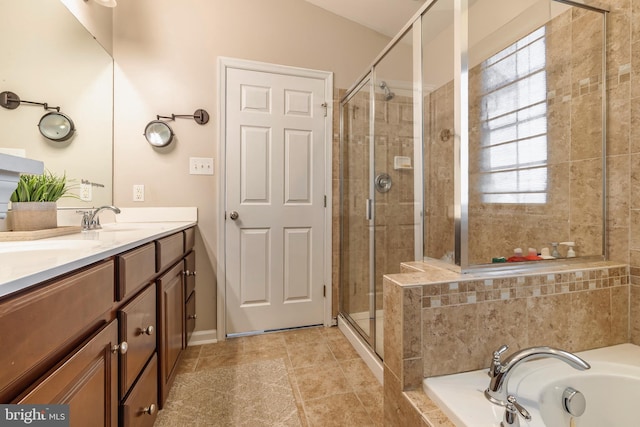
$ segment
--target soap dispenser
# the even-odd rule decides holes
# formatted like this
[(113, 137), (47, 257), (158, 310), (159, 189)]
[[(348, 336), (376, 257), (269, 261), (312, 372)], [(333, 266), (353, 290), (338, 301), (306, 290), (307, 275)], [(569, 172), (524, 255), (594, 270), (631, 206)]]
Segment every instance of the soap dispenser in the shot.
[(568, 247), (567, 254), (566, 258), (571, 258), (576, 257), (576, 254), (574, 250), (575, 242), (560, 242), (561, 245), (564, 245)]
[(558, 251), (558, 244), (557, 242), (553, 242), (551, 243), (552, 247), (552, 251), (551, 256), (555, 258), (559, 258), (560, 256), (559, 252)]

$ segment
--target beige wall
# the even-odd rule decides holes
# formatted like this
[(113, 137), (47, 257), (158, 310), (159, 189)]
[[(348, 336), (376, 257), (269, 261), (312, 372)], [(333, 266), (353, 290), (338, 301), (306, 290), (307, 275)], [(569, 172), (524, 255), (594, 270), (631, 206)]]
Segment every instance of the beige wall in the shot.
[(103, 7), (91, 1), (87, 2), (84, 0), (60, 0), (76, 17), (104, 48), (109, 53), (113, 54), (113, 9)]
[[(213, 157), (218, 172), (218, 130), (217, 57), (226, 56), (334, 72), (334, 86), (349, 87), (388, 42), (388, 38), (300, 0), (182, 0), (119, 0), (114, 13), (115, 100), (114, 129), (114, 203), (119, 206), (198, 206), (199, 232), (196, 244), (198, 273), (197, 330), (207, 330), (216, 328), (216, 309), (217, 235), (216, 226), (222, 207), (218, 205), (218, 176), (192, 176), (188, 174), (188, 157)], [(188, 119), (179, 119), (171, 124), (178, 141), (168, 150), (152, 150), (142, 135), (145, 125), (157, 115), (191, 114), (198, 108), (205, 108), (213, 119), (203, 127)], [(133, 184), (145, 184), (145, 202), (131, 202)]]

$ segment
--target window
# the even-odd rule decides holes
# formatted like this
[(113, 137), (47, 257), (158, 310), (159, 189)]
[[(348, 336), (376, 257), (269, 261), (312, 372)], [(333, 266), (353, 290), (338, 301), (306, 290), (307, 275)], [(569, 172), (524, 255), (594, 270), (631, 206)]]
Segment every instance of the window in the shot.
[(480, 189), (484, 203), (543, 204), (547, 202), (547, 146), (546, 61), (545, 28), (542, 27), (490, 58), (481, 64), (482, 90), (480, 168)]

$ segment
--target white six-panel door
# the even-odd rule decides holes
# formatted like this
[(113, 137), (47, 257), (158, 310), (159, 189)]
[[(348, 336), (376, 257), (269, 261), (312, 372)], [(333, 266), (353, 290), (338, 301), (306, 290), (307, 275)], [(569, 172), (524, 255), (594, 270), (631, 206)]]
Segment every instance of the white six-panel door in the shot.
[(325, 194), (325, 81), (320, 79), (242, 69), (226, 68), (226, 190), (225, 211), (226, 333), (230, 334), (322, 324), (324, 319), (323, 281), (325, 220), (324, 198)]

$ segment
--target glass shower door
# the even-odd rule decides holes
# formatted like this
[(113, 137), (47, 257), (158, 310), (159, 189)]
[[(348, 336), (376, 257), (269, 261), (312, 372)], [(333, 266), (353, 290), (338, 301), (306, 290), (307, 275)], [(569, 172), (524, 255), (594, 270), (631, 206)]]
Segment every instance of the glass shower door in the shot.
[(341, 286), (340, 304), (342, 314), (367, 342), (373, 349), (374, 341), (373, 301), (372, 288), (372, 234), (371, 207), (369, 195), (370, 189), (370, 146), (371, 122), (370, 118), (371, 104), (370, 79), (366, 78), (352, 93), (351, 97), (342, 104), (342, 114), (341, 123), (342, 129), (341, 152), (341, 260), (340, 264)]

